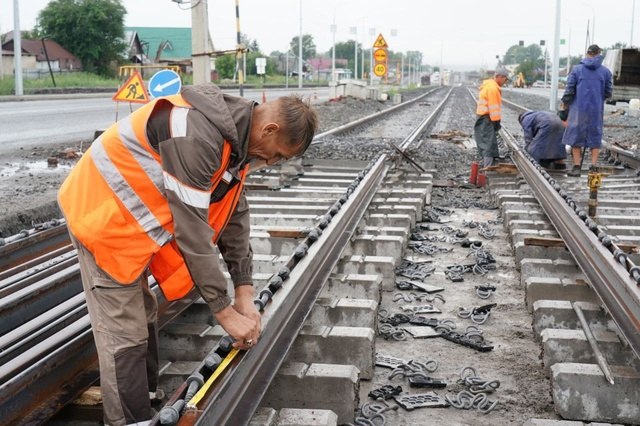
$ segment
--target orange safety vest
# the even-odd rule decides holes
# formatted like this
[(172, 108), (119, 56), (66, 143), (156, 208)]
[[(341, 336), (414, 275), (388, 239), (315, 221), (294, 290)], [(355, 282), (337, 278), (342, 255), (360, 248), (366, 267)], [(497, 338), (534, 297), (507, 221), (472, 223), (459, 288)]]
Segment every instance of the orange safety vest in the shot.
[[(179, 94), (156, 100), (142, 107), (104, 132), (82, 157), (62, 185), (58, 195), (58, 200), (71, 232), (78, 241), (92, 253), (98, 266), (117, 282), (127, 284), (134, 282), (149, 265), (167, 300), (175, 300), (187, 294), (193, 286), (189, 272), (173, 238), (173, 220), (164, 191), (163, 174), (160, 156), (150, 145), (146, 136), (146, 125), (157, 102), (168, 101), (176, 107), (192, 108)], [(214, 230), (214, 244), (235, 210), (245, 182), (248, 166), (240, 171), (240, 182), (228, 191), (222, 199), (209, 206), (209, 223)], [(229, 166), (231, 155), (231, 145), (224, 141), (220, 168), (213, 174), (211, 192), (219, 185)]]
[(488, 79), (483, 81), (479, 91), (476, 114), (481, 116), (489, 114), (491, 122), (501, 120), (501, 89), (497, 82), (493, 79)]

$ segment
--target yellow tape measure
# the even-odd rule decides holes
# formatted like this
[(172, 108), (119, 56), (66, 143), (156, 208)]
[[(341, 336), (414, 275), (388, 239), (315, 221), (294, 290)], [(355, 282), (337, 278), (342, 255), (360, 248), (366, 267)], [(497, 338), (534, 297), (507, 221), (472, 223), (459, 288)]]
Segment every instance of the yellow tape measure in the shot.
[(221, 362), (213, 373), (200, 389), (187, 404), (187, 409), (194, 409), (199, 402), (204, 397), (208, 390), (214, 382), (224, 371), (231, 362), (240, 351), (234, 347)]

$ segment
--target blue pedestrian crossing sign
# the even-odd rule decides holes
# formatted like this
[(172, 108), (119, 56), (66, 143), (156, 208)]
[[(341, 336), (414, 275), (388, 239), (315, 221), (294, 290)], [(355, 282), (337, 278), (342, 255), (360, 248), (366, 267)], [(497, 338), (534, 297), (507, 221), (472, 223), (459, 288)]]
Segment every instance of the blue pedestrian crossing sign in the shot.
[(164, 96), (174, 95), (179, 93), (181, 88), (182, 83), (179, 75), (174, 71), (166, 69), (156, 72), (149, 81), (148, 90), (151, 98), (156, 98)]

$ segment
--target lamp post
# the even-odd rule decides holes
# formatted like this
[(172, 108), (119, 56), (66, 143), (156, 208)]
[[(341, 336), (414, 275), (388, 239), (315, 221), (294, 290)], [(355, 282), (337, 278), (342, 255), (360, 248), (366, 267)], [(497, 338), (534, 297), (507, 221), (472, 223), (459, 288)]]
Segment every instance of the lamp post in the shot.
[(355, 35), (354, 40), (354, 79), (358, 79), (358, 52), (357, 31), (357, 27), (350, 27), (350, 30), (351, 34)]
[(302, 28), (302, 0), (300, 0), (299, 13), (299, 52), (298, 57), (299, 55), (298, 68), (298, 88), (303, 88), (303, 79), (302, 75), (303, 69), (302, 63), (303, 59), (303, 52), (302, 45), (303, 41)]
[(556, 0), (556, 13), (555, 26), (554, 41), (553, 62), (551, 83), (550, 110), (552, 111), (556, 111), (557, 107), (558, 83), (559, 75), (559, 57), (560, 35), (560, 26), (561, 4), (561, 0)]
[[(370, 50), (370, 61), (369, 74), (370, 85), (374, 84), (373, 83), (373, 49), (371, 46)], [(374, 28), (369, 28), (369, 33), (371, 37), (375, 37), (376, 33), (376, 29)], [(373, 43), (370, 45), (373, 46)]]
[(332, 50), (332, 71), (331, 82), (335, 82), (335, 73), (336, 75), (335, 66), (335, 35), (337, 27), (336, 28), (335, 19), (335, 14), (334, 17), (334, 22), (330, 27), (332, 34), (333, 41)]

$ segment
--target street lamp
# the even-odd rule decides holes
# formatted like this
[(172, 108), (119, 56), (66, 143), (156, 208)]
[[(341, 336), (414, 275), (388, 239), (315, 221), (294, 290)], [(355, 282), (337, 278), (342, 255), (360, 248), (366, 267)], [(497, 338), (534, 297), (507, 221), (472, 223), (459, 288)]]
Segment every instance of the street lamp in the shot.
[[(369, 72), (370, 70), (369, 77), (370, 85), (374, 84), (373, 83), (373, 48), (371, 48), (370, 51), (370, 67)], [(376, 29), (374, 28), (369, 28), (369, 33), (371, 37), (375, 37), (376, 35)], [(371, 46), (373, 46), (373, 43), (371, 43)]]
[(302, 28), (302, 0), (300, 0), (299, 11), (299, 52), (298, 57), (299, 55), (298, 72), (298, 88), (303, 88), (303, 76), (302, 78), (303, 67), (302, 63), (303, 59), (303, 52), (302, 45), (303, 41)]
[(332, 74), (331, 81), (335, 83), (335, 73), (336, 75), (335, 66), (335, 35), (337, 27), (335, 23), (335, 14), (334, 16), (334, 22), (330, 27), (331, 31), (333, 35), (332, 59)]
[(350, 33), (354, 35), (355, 35), (354, 40), (354, 79), (358, 79), (358, 52), (357, 31), (357, 27), (350, 27)]

